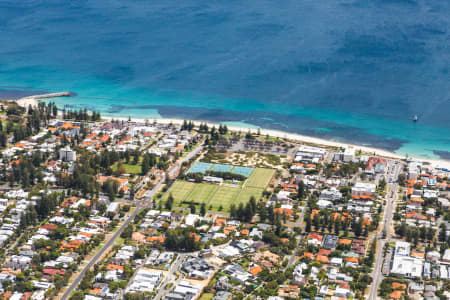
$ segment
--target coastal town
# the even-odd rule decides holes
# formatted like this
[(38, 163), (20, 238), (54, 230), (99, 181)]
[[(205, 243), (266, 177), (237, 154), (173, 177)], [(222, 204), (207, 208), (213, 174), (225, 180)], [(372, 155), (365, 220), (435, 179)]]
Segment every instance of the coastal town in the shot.
[(0, 102), (0, 292), (2, 299), (21, 300), (59, 299), (64, 300), (140, 299), (171, 300), (285, 299), (332, 300), (359, 299), (412, 299), (441, 300), (450, 298), (450, 168), (413, 158), (375, 154), (362, 147), (324, 145), (253, 131), (233, 130), (222, 124), (214, 125), (190, 121), (173, 123), (142, 120), (106, 118), (93, 111), (60, 109), (50, 101), (35, 103)]

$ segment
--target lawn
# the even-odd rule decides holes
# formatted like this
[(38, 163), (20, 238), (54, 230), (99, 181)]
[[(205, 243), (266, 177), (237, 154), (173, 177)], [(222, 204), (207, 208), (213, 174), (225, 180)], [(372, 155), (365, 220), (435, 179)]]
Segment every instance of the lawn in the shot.
[[(142, 169), (140, 165), (136, 165), (123, 163), (122, 166), (124, 167), (126, 175), (127, 174), (140, 174), (142, 173)], [(112, 170), (115, 171), (117, 170), (118, 166), (118, 164), (116, 163), (112, 166)]]
[(184, 200), (194, 188), (196, 184), (192, 182), (182, 181), (176, 181), (171, 187), (169, 192), (164, 194), (163, 200), (167, 200), (168, 196), (172, 194), (174, 201), (175, 204), (181, 204)]
[(245, 185), (248, 187), (265, 188), (269, 183), (275, 172), (276, 171), (272, 169), (256, 168), (253, 172), (250, 177), (247, 181)]
[(188, 202), (201, 203), (205, 203), (207, 204), (209, 200), (217, 189), (218, 189), (218, 185), (212, 184), (203, 183), (201, 184), (197, 184), (192, 191), (188, 196), (185, 201)]
[(169, 195), (172, 194), (175, 207), (187, 207), (191, 201), (194, 203), (198, 210), (201, 203), (205, 203), (209, 211), (210, 207), (214, 211), (219, 211), (220, 206), (223, 212), (229, 212), (230, 205), (234, 203), (236, 206), (240, 203), (246, 203), (253, 195), (257, 201), (259, 200), (265, 188), (270, 181), (275, 171), (271, 169), (258, 168), (253, 170), (251, 175), (244, 185), (238, 185), (235, 187), (205, 183), (196, 183), (179, 180), (175, 182), (167, 193), (163, 196), (163, 201), (166, 201)]
[(259, 199), (261, 196), (264, 189), (260, 188), (246, 187), (242, 189), (237, 198), (235, 202), (235, 204), (237, 204), (241, 202), (245, 203), (250, 200), (251, 196), (254, 196), (256, 200), (260, 200)]
[(199, 299), (200, 300), (211, 300), (214, 296), (214, 294), (210, 293), (203, 293)]
[(224, 210), (228, 210), (230, 205), (235, 202), (235, 200), (239, 194), (241, 190), (241, 188), (237, 187), (235, 188), (231, 187), (221, 186), (215, 193), (212, 197), (208, 203), (208, 210), (211, 205), (213, 210), (218, 210), (219, 207), (222, 206)]

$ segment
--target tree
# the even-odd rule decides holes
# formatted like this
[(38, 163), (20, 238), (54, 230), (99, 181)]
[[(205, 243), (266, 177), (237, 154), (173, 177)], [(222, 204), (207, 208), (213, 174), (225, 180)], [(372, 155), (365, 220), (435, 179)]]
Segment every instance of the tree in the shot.
[(123, 231), (120, 236), (125, 239), (127, 238), (131, 238), (132, 234), (134, 231), (133, 224), (132, 226), (131, 224), (127, 226)]
[(195, 214), (196, 210), (196, 208), (193, 202), (192, 201), (189, 205), (190, 212), (193, 214)]
[(124, 267), (124, 275), (126, 279), (132, 278), (131, 277), (133, 273), (133, 271), (130, 264), (125, 264)]
[(120, 175), (126, 173), (126, 171), (125, 167), (121, 164), (119, 164), (119, 166), (117, 168), (117, 173)]
[(315, 230), (318, 230), (320, 225), (320, 219), (319, 214), (316, 213), (313, 218), (313, 223)]
[(235, 219), (237, 217), (237, 213), (235, 204), (233, 202), (230, 206), (230, 215), (232, 219)]
[(170, 193), (168, 198), (165, 204), (165, 208), (170, 211), (172, 210), (172, 208), (174, 200), (172, 193)]
[(264, 203), (262, 202), (260, 202), (258, 206), (258, 214), (261, 222), (263, 222), (268, 218), (268, 214), (267, 209)]
[(307, 233), (311, 232), (311, 218), (309, 214), (305, 216), (305, 220), (306, 224), (305, 228), (305, 232), (309, 232)]
[(361, 237), (363, 227), (362, 224), (362, 219), (360, 216), (358, 221), (354, 221), (354, 223), (352, 225), (352, 230), (354, 231), (355, 235), (359, 237), (360, 235)]
[(447, 228), (445, 223), (442, 223), (441, 225), (441, 229), (439, 233), (439, 237), (438, 238), (440, 242), (444, 242), (446, 239), (446, 234)]
[(303, 181), (304, 180), (301, 180), (298, 185), (298, 195), (297, 193), (298, 199), (303, 199), (305, 195), (305, 185)]
[(80, 291), (76, 291), (71, 295), (70, 300), (83, 300), (84, 298), (84, 293)]
[(141, 167), (142, 171), (142, 175), (143, 175), (147, 174), (150, 169), (150, 164), (149, 157), (146, 155), (144, 155), (144, 156)]
[(404, 186), (405, 184), (406, 179), (406, 175), (403, 173), (402, 173), (398, 175), (398, 181), (401, 186)]
[(375, 259), (376, 247), (376, 241), (375, 237), (372, 241), (372, 242), (368, 256), (365, 259), (365, 263), (368, 267), (372, 267), (373, 264)]
[(205, 203), (202, 203), (201, 206), (200, 210), (200, 214), (201, 216), (205, 216), (206, 214), (206, 207)]
[[(0, 131), (0, 146), (1, 148), (5, 148), (7, 145), (7, 138), (8, 138), (6, 133), (2, 131)], [(1, 125), (1, 121), (0, 123)]]

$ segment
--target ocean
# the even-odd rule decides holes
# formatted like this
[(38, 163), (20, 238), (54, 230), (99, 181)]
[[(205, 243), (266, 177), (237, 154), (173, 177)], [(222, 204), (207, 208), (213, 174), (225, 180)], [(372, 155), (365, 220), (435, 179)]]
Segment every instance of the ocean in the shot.
[[(390, 150), (403, 155), (450, 159), (450, 1), (432, 0), (337, 0), (330, 1), (300, 0), (271, 1), (267, 0), (153, 1), (23, 0), (0, 0), (0, 98), (16, 98), (39, 93), (69, 91), (75, 93), (75, 97), (55, 99), (59, 107), (95, 109), (105, 115), (146, 118), (162, 117), (191, 119), (274, 129)], [(420, 120), (414, 124), (412, 117), (417, 114)]]

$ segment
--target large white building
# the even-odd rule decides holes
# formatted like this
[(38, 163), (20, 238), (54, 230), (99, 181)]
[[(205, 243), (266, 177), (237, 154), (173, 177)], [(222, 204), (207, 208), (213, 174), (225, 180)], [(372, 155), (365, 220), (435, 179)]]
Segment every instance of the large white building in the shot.
[(303, 145), (301, 145), (296, 154), (295, 161), (303, 161), (315, 163), (319, 162), (323, 157), (326, 154), (327, 150), (322, 148), (314, 147)]
[(373, 196), (375, 193), (376, 189), (376, 185), (373, 183), (357, 182), (352, 188), (351, 193), (352, 191), (352, 195), (359, 196)]
[(188, 281), (183, 280), (176, 286), (172, 293), (167, 294), (165, 297), (166, 300), (182, 300), (180, 299), (188, 300), (196, 298), (200, 293), (202, 288), (202, 284), (193, 284)]
[(395, 251), (394, 253), (395, 255), (408, 256), (410, 255), (410, 243), (406, 242), (398, 241), (395, 246)]
[(349, 146), (348, 148), (347, 146), (343, 152), (335, 153), (334, 158), (335, 160), (340, 161), (347, 163), (352, 162), (355, 158), (355, 150), (353, 147)]
[(341, 193), (335, 188), (329, 188), (331, 189), (323, 190), (321, 192), (319, 198), (320, 200), (324, 199), (322, 200), (336, 201), (341, 199), (342, 197), (342, 193)]
[(417, 180), (418, 176), (420, 173), (422, 165), (422, 163), (417, 161), (412, 161), (408, 162), (408, 179), (410, 179)]
[(71, 149), (70, 148), (68, 145), (67, 147), (60, 149), (59, 155), (60, 159), (60, 160), (65, 161), (71, 162), (76, 160), (76, 152)]
[(160, 282), (163, 277), (163, 271), (157, 271), (149, 270), (141, 268), (136, 272), (135, 276), (126, 289), (126, 292), (132, 293), (135, 292), (152, 292), (154, 289)]
[(423, 259), (416, 258), (410, 256), (410, 243), (404, 242), (396, 242), (391, 269), (391, 273), (395, 274), (400, 275), (407, 278), (418, 278), (422, 277), (423, 266), (424, 262)]

